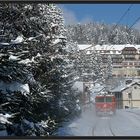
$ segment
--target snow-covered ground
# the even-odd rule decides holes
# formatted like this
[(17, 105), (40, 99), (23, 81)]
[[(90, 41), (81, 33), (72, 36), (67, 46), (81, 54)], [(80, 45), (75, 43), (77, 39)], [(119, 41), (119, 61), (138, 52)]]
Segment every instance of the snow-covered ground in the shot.
[(74, 136), (140, 136), (140, 109), (123, 109), (117, 110), (116, 115), (109, 115), (97, 117), (95, 114), (95, 112), (94, 105), (88, 105), (87, 107), (83, 109), (81, 116), (80, 116), (71, 122), (70, 122), (59, 128), (58, 133), (59, 136), (67, 136), (65, 135)]

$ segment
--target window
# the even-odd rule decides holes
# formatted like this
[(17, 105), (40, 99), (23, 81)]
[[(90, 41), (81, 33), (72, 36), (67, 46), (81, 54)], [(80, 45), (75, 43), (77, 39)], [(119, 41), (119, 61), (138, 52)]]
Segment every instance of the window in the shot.
[(127, 64), (125, 61), (124, 65), (126, 66)]
[(115, 49), (114, 51), (113, 49), (113, 53), (116, 53)]
[(103, 98), (101, 97), (97, 98), (96, 97), (96, 102), (104, 102), (104, 96)]
[(96, 97), (96, 102), (112, 102), (112, 97), (98, 97), (97, 99)]
[(128, 98), (132, 98), (132, 94), (130, 93), (128, 93)]
[(106, 97), (106, 102), (112, 102), (112, 97)]

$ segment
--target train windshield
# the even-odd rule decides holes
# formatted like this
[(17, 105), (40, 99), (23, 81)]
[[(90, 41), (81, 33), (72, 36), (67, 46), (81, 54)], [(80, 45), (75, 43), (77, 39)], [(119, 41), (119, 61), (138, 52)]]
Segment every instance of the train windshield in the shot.
[(96, 102), (112, 102), (112, 97), (98, 97), (97, 99), (96, 97)]
[(112, 102), (112, 97), (106, 97), (105, 101), (106, 99), (106, 102)]
[(104, 102), (104, 97), (98, 97), (100, 98), (96, 98), (96, 102)]

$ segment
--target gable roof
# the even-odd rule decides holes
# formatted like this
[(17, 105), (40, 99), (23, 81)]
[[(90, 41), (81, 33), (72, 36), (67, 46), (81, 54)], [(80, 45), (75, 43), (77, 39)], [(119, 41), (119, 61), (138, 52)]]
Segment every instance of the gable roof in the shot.
[(127, 85), (125, 84), (123, 84), (109, 91), (112, 92), (121, 92), (125, 90), (134, 85), (139, 85), (140, 87), (140, 81), (138, 82), (135, 81)]
[(131, 84), (130, 85), (123, 89), (123, 91), (134, 85), (139, 85), (140, 87), (140, 83), (136, 82), (135, 82)]

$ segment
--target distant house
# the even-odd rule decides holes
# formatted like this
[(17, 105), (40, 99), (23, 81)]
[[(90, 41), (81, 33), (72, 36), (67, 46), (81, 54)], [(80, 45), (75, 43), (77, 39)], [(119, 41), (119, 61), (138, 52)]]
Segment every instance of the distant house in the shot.
[(134, 82), (127, 84), (123, 84), (111, 90), (111, 92), (115, 95), (117, 103), (117, 107), (118, 109), (127, 108), (140, 108), (140, 83), (138, 82)]
[(123, 100), (123, 108), (128, 107), (132, 108), (139, 107), (140, 107), (140, 83), (134, 82), (136, 83), (133, 83), (131, 84), (122, 91), (122, 95), (123, 97), (122, 96)]

